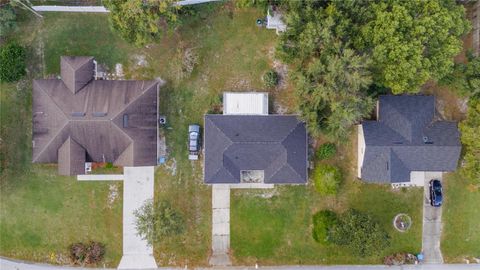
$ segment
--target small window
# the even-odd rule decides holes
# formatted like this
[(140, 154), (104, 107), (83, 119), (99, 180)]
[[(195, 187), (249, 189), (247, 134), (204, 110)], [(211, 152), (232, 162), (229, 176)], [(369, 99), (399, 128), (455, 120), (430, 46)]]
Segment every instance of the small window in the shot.
[(263, 183), (264, 181), (264, 170), (243, 170), (240, 172), (241, 176), (241, 183)]
[(123, 117), (123, 126), (124, 128), (128, 128), (128, 114), (124, 114)]

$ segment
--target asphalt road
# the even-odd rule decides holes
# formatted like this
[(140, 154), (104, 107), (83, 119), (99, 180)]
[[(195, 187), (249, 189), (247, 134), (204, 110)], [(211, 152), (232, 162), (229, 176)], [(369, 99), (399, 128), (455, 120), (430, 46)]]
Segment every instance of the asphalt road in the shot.
[[(279, 270), (368, 270), (372, 269), (375, 270), (379, 269), (398, 270), (480, 270), (480, 264), (424, 264), (422, 265), (410, 265), (396, 266), (374, 265), (349, 265), (327, 266), (280, 266), (258, 267), (258, 269), (270, 270), (278, 269)], [(31, 263), (7, 259), (5, 258), (0, 258), (0, 269), (3, 270), (78, 270), (113, 269), (111, 268), (87, 268), (63, 266), (56, 266), (45, 264), (41, 264)], [(193, 268), (199, 270), (252, 270), (257, 269), (255, 266), (246, 266), (244, 267), (226, 267), (204, 268)], [(166, 269), (186, 269), (184, 268), (173, 268), (164, 267), (156, 269), (168, 270)]]

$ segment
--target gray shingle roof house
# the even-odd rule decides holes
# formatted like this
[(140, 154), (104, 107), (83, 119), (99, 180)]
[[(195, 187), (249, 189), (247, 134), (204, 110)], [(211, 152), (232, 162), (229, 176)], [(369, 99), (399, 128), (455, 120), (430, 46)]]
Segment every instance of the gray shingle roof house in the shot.
[(307, 183), (307, 136), (305, 123), (298, 120), (296, 116), (278, 115), (205, 115), (205, 123), (204, 146), (205, 152), (204, 163), (204, 181), (208, 184), (230, 183), (228, 184), (245, 183), (302, 184)]
[(156, 165), (157, 157), (157, 103), (158, 83), (154, 81), (134, 81), (94, 80), (94, 57), (61, 57), (61, 79), (39, 79), (33, 81), (33, 163), (58, 163), (59, 174), (66, 175), (85, 174), (85, 161), (110, 162), (120, 166), (139, 166)]
[[(379, 96), (377, 111), (377, 121), (365, 121), (359, 126), (358, 161), (358, 176), (366, 182), (385, 183), (409, 183), (414, 181), (413, 172), (439, 172), (452, 171), (456, 169), (461, 150), (460, 137), (456, 122), (440, 121), (435, 117), (435, 96), (394, 96)], [(424, 183), (415, 183), (421, 185)]]

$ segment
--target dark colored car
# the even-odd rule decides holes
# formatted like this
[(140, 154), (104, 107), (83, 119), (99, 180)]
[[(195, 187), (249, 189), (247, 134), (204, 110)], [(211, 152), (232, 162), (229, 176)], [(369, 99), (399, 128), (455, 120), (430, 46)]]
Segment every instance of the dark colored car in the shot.
[(434, 179), (430, 181), (429, 190), (430, 188), (430, 202), (432, 206), (436, 207), (440, 207), (442, 204), (442, 198), (443, 200), (442, 191), (443, 193), (442, 186), (440, 180)]

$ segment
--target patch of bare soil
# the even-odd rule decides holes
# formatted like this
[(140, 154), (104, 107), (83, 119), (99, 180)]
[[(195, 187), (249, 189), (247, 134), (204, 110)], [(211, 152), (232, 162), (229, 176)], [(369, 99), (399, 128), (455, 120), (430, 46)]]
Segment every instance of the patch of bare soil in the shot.
[(283, 90), (287, 88), (288, 70), (288, 66), (280, 61), (280, 60), (275, 58), (275, 47), (271, 47), (269, 50), (268, 55), (272, 62), (273, 69), (276, 71), (279, 76), (279, 80), (278, 84), (276, 88), (278, 90)]
[(467, 99), (457, 96), (452, 90), (445, 86), (439, 86), (436, 82), (430, 81), (423, 87), (422, 92), (424, 94), (434, 95), (436, 99), (436, 104), (437, 116), (442, 119), (446, 120), (455, 121), (460, 121), (464, 119), (468, 105), (467, 107)]
[(166, 170), (173, 176), (177, 175), (176, 174), (177, 168), (177, 166), (175, 158), (173, 158), (169, 160), (165, 165)]
[(109, 190), (107, 202), (107, 207), (111, 209), (112, 208), (113, 208), (114, 203), (117, 199), (119, 196), (119, 189), (118, 184), (109, 184)]

